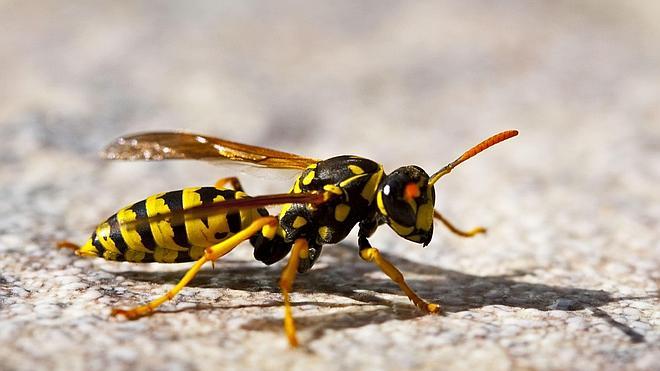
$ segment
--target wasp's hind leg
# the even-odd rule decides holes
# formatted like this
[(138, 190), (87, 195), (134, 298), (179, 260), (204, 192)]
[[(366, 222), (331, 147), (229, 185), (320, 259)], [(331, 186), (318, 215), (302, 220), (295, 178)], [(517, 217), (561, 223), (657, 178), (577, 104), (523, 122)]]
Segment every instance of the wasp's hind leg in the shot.
[(301, 259), (307, 259), (309, 255), (308, 241), (304, 239), (297, 239), (294, 243), (289, 260), (281, 275), (279, 283), (283, 296), (285, 306), (284, 329), (290, 344), (292, 347), (296, 347), (298, 344), (294, 322), (291, 307), (289, 293), (291, 292), (298, 268), (299, 263)]
[(153, 313), (156, 308), (165, 302), (172, 299), (176, 294), (192, 280), (206, 262), (216, 260), (230, 252), (238, 245), (260, 231), (265, 235), (274, 235), (277, 229), (278, 221), (276, 217), (269, 216), (259, 218), (252, 222), (249, 226), (223, 241), (206, 249), (204, 255), (189, 269), (181, 280), (171, 289), (164, 295), (146, 304), (129, 309), (113, 309), (111, 313), (112, 316), (122, 315), (131, 320), (139, 318)]
[(478, 234), (486, 233), (486, 228), (482, 227), (478, 227), (471, 229), (473, 230), (465, 231), (457, 228), (450, 222), (441, 214), (436, 210), (434, 210), (434, 218), (439, 220), (452, 232), (460, 236), (465, 237), (472, 237)]
[(364, 237), (359, 237), (359, 253), (361, 258), (366, 261), (375, 263), (391, 280), (395, 282), (415, 305), (419, 309), (426, 313), (437, 313), (441, 310), (439, 304), (428, 303), (419, 297), (406, 283), (402, 273), (391, 263), (380, 254), (379, 250), (371, 246), (368, 240)]
[(218, 180), (215, 184), (216, 189), (217, 188), (223, 188), (228, 184), (236, 191), (238, 191), (243, 192), (243, 188), (238, 178), (236, 177), (225, 177), (227, 178), (222, 178)]

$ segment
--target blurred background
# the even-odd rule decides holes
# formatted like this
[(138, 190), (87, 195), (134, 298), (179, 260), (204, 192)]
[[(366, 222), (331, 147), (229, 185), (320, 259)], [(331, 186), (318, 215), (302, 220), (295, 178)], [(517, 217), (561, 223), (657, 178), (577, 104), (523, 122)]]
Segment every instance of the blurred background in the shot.
[[(547, 311), (561, 292), (544, 301), (513, 305), (507, 301), (517, 281), (495, 285), (493, 296), (501, 299), (484, 302), (474, 277), (532, 271), (521, 281), (607, 292), (607, 299), (592, 303), (627, 331), (584, 310), (570, 313), (585, 325), (569, 331), (561, 324), (503, 334), (500, 327), (472, 336), (443, 317), (427, 323), (387, 316), (377, 324), (363, 323), (347, 331), (340, 328), (311, 344), (340, 350), (346, 343), (361, 349), (378, 334), (399, 334), (412, 356), (347, 357), (328, 368), (352, 365), (391, 367), (432, 367), (438, 363), (469, 368), (476, 364), (546, 368), (551, 358), (559, 367), (647, 367), (660, 355), (652, 340), (658, 340), (657, 268), (660, 263), (660, 23), (660, 3), (642, 0), (518, 1), (279, 1), (0, 1), (0, 191), (2, 195), (0, 230), (1, 313), (7, 320), (0, 337), (8, 349), (2, 356), (10, 367), (84, 365), (107, 347), (91, 340), (89, 351), (52, 363), (63, 346), (95, 334), (91, 327), (63, 336), (59, 330), (84, 322), (85, 312), (103, 317), (111, 303), (85, 299), (79, 287), (51, 296), (61, 283), (46, 279), (61, 274), (87, 277), (86, 286), (98, 287), (94, 274), (106, 263), (78, 263), (74, 257), (51, 250), (53, 240), (65, 238), (83, 242), (95, 224), (122, 206), (161, 191), (215, 183), (218, 178), (245, 171), (192, 162), (142, 163), (103, 162), (96, 153), (120, 134), (150, 130), (186, 130), (319, 158), (352, 153), (382, 162), (388, 170), (413, 163), (433, 172), (491, 134), (515, 127), (521, 134), (470, 161), (437, 184), (438, 208), (461, 227), (490, 226), (488, 237), (462, 241), (437, 225), (435, 239), (426, 250), (399, 239), (384, 226), (373, 242), (395, 256), (470, 275), (455, 279), (457, 296), (446, 283), (421, 289), (427, 297), (442, 302), (458, 300), (449, 315), (481, 317), (490, 305), (502, 304), (513, 326), (524, 320), (545, 323), (540, 314), (519, 313), (517, 309)], [(128, 330), (108, 321), (108, 337), (132, 334), (153, 347), (107, 359), (120, 367), (156, 367), (141, 357), (164, 347), (148, 327)], [(248, 171), (243, 182), (248, 194), (279, 193), (290, 188), (291, 176)], [(277, 327), (265, 333), (239, 332), (234, 346), (244, 350), (253, 335), (285, 347)], [(158, 283), (141, 282), (132, 299), (116, 295), (119, 303), (141, 302), (163, 290)], [(437, 343), (416, 342), (415, 328), (439, 328), (444, 351), (429, 352)], [(357, 253), (336, 261), (329, 255), (329, 271), (357, 262)], [(171, 354), (170, 364), (186, 368), (201, 367), (197, 362)], [(41, 361), (31, 359), (29, 349), (36, 345), (46, 353)], [(202, 345), (191, 336), (190, 343), (175, 345), (191, 352)], [(335, 358), (331, 351), (306, 360), (319, 363)], [(237, 323), (260, 313), (234, 311)], [(223, 335), (216, 333), (203, 340), (217, 347)], [(557, 335), (549, 348), (538, 342), (550, 333)], [(264, 366), (256, 355), (269, 351), (254, 344), (255, 365)], [(630, 343), (628, 330), (642, 337), (642, 345)], [(305, 286), (321, 285), (325, 277), (320, 273)], [(194, 326), (200, 314), (195, 313), (181, 313)], [(237, 252), (237, 259), (249, 260), (251, 251)], [(472, 288), (474, 299), (456, 299)], [(276, 281), (276, 269), (261, 278)], [(171, 314), (169, 331), (181, 318)], [(299, 299), (313, 301), (311, 289)], [(501, 313), (485, 322), (501, 323)], [(271, 316), (281, 316), (278, 306), (273, 308)], [(108, 287), (119, 285), (111, 275)]]

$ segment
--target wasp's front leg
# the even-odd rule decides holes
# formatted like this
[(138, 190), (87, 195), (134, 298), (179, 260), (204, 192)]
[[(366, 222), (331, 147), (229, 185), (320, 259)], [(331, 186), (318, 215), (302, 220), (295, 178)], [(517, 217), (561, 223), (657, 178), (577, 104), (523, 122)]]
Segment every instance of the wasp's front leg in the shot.
[(436, 313), (440, 312), (440, 306), (437, 304), (427, 302), (420, 298), (406, 283), (402, 273), (390, 262), (381, 255), (378, 249), (372, 247), (366, 237), (359, 237), (359, 252), (360, 256), (363, 260), (375, 263), (391, 280), (395, 282), (415, 305), (419, 309), (426, 313)]

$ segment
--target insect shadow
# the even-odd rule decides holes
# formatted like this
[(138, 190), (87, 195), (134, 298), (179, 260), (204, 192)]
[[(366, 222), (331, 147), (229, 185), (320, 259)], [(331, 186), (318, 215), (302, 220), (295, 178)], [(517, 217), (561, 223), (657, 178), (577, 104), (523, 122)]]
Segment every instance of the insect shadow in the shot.
[[(521, 282), (512, 279), (532, 274), (521, 271), (506, 275), (477, 276), (414, 261), (380, 251), (383, 255), (403, 272), (407, 281), (421, 297), (441, 305), (444, 312), (459, 312), (491, 305), (498, 305), (521, 308), (531, 308), (543, 311), (555, 310), (572, 311), (587, 309), (624, 333), (634, 342), (643, 342), (645, 337), (623, 323), (616, 321), (604, 311), (598, 308), (609, 303), (633, 298), (614, 297), (606, 291)], [(356, 247), (340, 244), (324, 250), (323, 264), (319, 264), (307, 274), (298, 275), (293, 292), (310, 294), (319, 293), (353, 299), (352, 303), (340, 303), (309, 301), (293, 301), (292, 306), (313, 305), (319, 307), (346, 308), (368, 307), (353, 311), (341, 310), (337, 313), (321, 315), (296, 316), (296, 323), (299, 328), (311, 330), (313, 339), (322, 337), (325, 331), (359, 327), (391, 321), (413, 319), (424, 315), (406, 300), (390, 301), (380, 295), (405, 297), (396, 284), (383, 275), (378, 267), (358, 259)], [(216, 288), (220, 287), (244, 291), (280, 293), (278, 283), (281, 266), (264, 267), (243, 261), (221, 259), (214, 270), (203, 270), (189, 283), (188, 287)], [(176, 283), (186, 270), (165, 272), (126, 271), (117, 273), (129, 279), (158, 283)], [(174, 312), (195, 310), (282, 306), (280, 300), (236, 306), (201, 303), (195, 307), (163, 312)], [(281, 331), (281, 318), (272, 317), (253, 320), (244, 325), (243, 329), (265, 331)]]

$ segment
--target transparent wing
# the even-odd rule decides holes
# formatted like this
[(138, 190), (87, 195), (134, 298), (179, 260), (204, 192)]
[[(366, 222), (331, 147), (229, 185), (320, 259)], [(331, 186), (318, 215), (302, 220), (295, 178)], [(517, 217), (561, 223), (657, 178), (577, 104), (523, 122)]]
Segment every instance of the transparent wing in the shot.
[(174, 132), (149, 132), (120, 137), (106, 147), (102, 154), (103, 158), (115, 160), (154, 160), (187, 159), (203, 160), (212, 162), (221, 161), (236, 161), (269, 168), (292, 169), (303, 169), (319, 160), (300, 156), (267, 148), (233, 142), (218, 138), (190, 133)]

